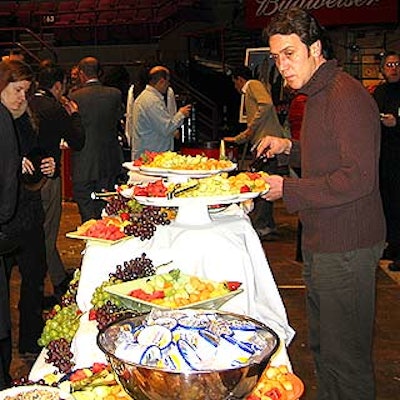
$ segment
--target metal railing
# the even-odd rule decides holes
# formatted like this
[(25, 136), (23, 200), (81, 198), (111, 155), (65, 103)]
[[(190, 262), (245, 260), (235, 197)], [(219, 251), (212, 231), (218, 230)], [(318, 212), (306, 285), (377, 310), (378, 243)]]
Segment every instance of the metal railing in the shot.
[(218, 107), (216, 103), (193, 87), (183, 79), (179, 78), (176, 74), (172, 74), (171, 79), (172, 79), (172, 83), (175, 93), (179, 94), (188, 98), (190, 102), (195, 104), (196, 110), (196, 129), (198, 137), (198, 140), (202, 141), (219, 140), (219, 133), (220, 119), (218, 111)]
[(54, 48), (44, 41), (42, 37), (28, 28), (24, 27), (0, 27), (0, 33), (7, 32), (12, 32), (12, 40), (7, 42), (0, 42), (0, 47), (18, 47), (22, 51), (31, 57), (36, 61), (40, 61), (40, 58), (23, 44), (19, 40), (19, 34), (24, 33), (30, 35), (34, 40), (40, 44), (41, 50), (45, 49), (50, 52), (53, 57), (54, 61), (57, 61), (57, 54)]

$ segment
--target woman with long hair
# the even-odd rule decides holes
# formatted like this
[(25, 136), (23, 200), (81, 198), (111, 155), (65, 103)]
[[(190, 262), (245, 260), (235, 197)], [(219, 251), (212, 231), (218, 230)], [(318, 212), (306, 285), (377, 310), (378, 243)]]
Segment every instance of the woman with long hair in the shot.
[(19, 306), (20, 319), (19, 324), (19, 340), (18, 347), (21, 354), (29, 353), (38, 354), (40, 350), (37, 341), (41, 334), (43, 328), (42, 307), (45, 274), (46, 270), (45, 247), (43, 228), (44, 213), (42, 207), (40, 193), (40, 188), (46, 179), (54, 174), (55, 164), (53, 157), (46, 157), (38, 146), (34, 123), (27, 106), (27, 95), (34, 79), (33, 71), (28, 64), (19, 60), (8, 60), (0, 63), (0, 76), (5, 86), (1, 94), (1, 103), (6, 107), (13, 117), (16, 129), (22, 166), (20, 175), (15, 183), (18, 188), (18, 196), (16, 210), (14, 216), (6, 223), (2, 227), (3, 232), (18, 243), (17, 251), (4, 257), (9, 275), (13, 265), (18, 265), (21, 279)]

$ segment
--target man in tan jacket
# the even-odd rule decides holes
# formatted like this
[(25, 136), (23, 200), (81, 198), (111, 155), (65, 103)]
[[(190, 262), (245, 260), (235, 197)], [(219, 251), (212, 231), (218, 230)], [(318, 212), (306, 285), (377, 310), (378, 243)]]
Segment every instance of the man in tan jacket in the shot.
[[(260, 81), (252, 78), (252, 72), (248, 67), (242, 66), (235, 68), (232, 72), (232, 78), (235, 88), (240, 94), (244, 94), (244, 105), (245, 109), (247, 126), (244, 131), (233, 137), (228, 137), (224, 138), (225, 141), (240, 144), (248, 142), (254, 147), (266, 136), (283, 136), (283, 128), (280, 124), (272, 98), (265, 85)], [(273, 215), (273, 204), (260, 199), (255, 199), (254, 210), (249, 214), (254, 227), (261, 238), (266, 238), (276, 233), (276, 227)]]

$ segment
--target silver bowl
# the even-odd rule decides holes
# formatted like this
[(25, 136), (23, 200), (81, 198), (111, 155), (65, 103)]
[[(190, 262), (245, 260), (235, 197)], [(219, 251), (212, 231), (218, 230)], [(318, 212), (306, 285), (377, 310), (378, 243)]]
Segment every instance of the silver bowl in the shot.
[[(263, 352), (261, 361), (253, 362), (243, 366), (237, 366), (226, 369), (201, 371), (175, 372), (125, 361), (115, 356), (115, 340), (120, 331), (119, 326), (128, 323), (137, 326), (146, 318), (147, 314), (121, 320), (110, 325), (98, 334), (97, 339), (98, 346), (105, 354), (120, 382), (129, 395), (136, 400), (209, 400), (242, 399), (252, 391), (273, 354), (277, 351), (279, 344), (279, 338), (274, 331), (259, 321), (242, 315), (218, 311), (213, 311), (219, 318), (249, 321), (268, 334), (268, 349)], [(210, 313), (210, 310), (182, 310), (182, 313), (190, 313), (190, 315), (202, 313)]]

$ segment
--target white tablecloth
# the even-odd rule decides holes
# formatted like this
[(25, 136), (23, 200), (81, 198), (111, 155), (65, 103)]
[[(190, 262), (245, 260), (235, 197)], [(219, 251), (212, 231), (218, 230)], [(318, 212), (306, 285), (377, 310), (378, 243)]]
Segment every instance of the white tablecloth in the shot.
[[(213, 223), (197, 226), (182, 226), (176, 223), (166, 226), (159, 226), (152, 239), (143, 241), (133, 238), (110, 246), (88, 242), (83, 256), (77, 300), (80, 309), (86, 314), (92, 306), (91, 301), (93, 292), (103, 281), (108, 280), (110, 273), (115, 271), (116, 266), (139, 256), (143, 253), (152, 260), (155, 266), (174, 261), (161, 273), (173, 268), (178, 268), (183, 272), (218, 281), (228, 280), (242, 282), (243, 292), (225, 304), (221, 309), (250, 316), (264, 323), (276, 332), (287, 346), (295, 335), (293, 329), (289, 326), (284, 306), (258, 237), (246, 215), (235, 212), (233, 216), (225, 214), (213, 216)], [(96, 345), (96, 331), (93, 321), (88, 321), (87, 314), (83, 315), (80, 328), (71, 346), (77, 368), (86, 367), (96, 361), (101, 361), (105, 358)], [(43, 361), (40, 356), (31, 373), (31, 379), (43, 376)], [(276, 364), (289, 362), (283, 345), (281, 357)]]

